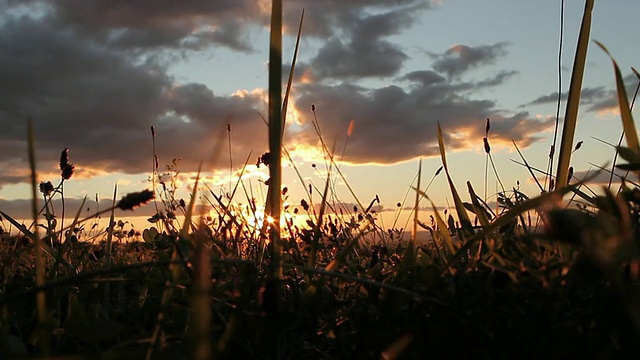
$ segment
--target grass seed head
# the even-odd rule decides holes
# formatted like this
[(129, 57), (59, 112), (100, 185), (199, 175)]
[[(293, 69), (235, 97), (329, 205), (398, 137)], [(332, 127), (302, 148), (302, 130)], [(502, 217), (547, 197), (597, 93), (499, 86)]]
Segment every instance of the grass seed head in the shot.
[(69, 148), (65, 148), (61, 153), (59, 164), (59, 167), (61, 171), (61, 176), (63, 180), (69, 180), (73, 174), (75, 168), (73, 164), (69, 162)]
[(118, 203), (116, 207), (122, 210), (133, 210), (134, 208), (145, 204), (154, 198), (154, 192), (149, 190), (143, 190), (142, 192), (138, 192), (130, 193), (123, 197)]
[(46, 196), (48, 196), (54, 191), (54, 187), (52, 183), (49, 181), (45, 182), (41, 182), (39, 185), (39, 188), (40, 192)]
[(69, 163), (69, 148), (65, 148), (62, 152), (60, 157), (59, 166), (60, 170), (64, 170), (64, 169)]
[(491, 149), (487, 138), (485, 137), (483, 138), (484, 148), (486, 153), (489, 154)]
[(69, 180), (73, 174), (75, 169), (75, 168), (73, 164), (68, 164), (62, 169), (61, 173), (61, 177), (65, 180)]
[(260, 164), (264, 164), (265, 166), (269, 167), (270, 163), (270, 159), (271, 157), (269, 152), (266, 152), (259, 157), (256, 164), (256, 168), (260, 166)]

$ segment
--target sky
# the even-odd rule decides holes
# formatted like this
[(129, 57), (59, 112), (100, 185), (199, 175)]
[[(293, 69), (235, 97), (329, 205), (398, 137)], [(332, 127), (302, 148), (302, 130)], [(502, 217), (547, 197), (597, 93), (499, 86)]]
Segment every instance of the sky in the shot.
[[(381, 209), (394, 214), (398, 203), (410, 208), (414, 194), (407, 196), (422, 160), (422, 189), (441, 165), (437, 142), (437, 123), (442, 126), (451, 174), (464, 200), (468, 201), (467, 180), (490, 202), (495, 200), (498, 181), (488, 164), (483, 145), (486, 118), (492, 122), (488, 139), (498, 175), (507, 190), (518, 186), (531, 197), (539, 193), (526, 169), (511, 160), (519, 160), (514, 141), (532, 166), (545, 170), (555, 124), (558, 89), (565, 100), (585, 2), (568, 0), (564, 6), (564, 43), (560, 64), (558, 57), (562, 1), (462, 0), (284, 0), (284, 73), (288, 75), (301, 11), (306, 10), (284, 141), (294, 165), (286, 162), (283, 183), (289, 190), (289, 200), (294, 206), (306, 197), (309, 184), (320, 189), (326, 177), (326, 163), (313, 123), (315, 118), (328, 147), (335, 143), (335, 153), (345, 179), (335, 179), (335, 197), (344, 203), (358, 203), (344, 183), (348, 183), (364, 206), (378, 195)], [(229, 192), (248, 158), (244, 181), (248, 194), (238, 200), (266, 195), (266, 168), (256, 166), (256, 159), (267, 150), (267, 71), (270, 0), (239, 0), (229, 1), (113, 0), (25, 1), (0, 0), (0, 205), (0, 209), (17, 218), (26, 217), (30, 192), (28, 183), (27, 118), (33, 119), (39, 181), (61, 182), (58, 166), (61, 151), (67, 147), (76, 173), (64, 184), (65, 200), (73, 210), (86, 195), (90, 211), (106, 206), (116, 184), (118, 196), (152, 187), (150, 180), (154, 165), (153, 144), (161, 171), (176, 158), (178, 193), (186, 198), (199, 164), (203, 163), (203, 181), (217, 194)], [(578, 178), (611, 161), (614, 150), (599, 140), (616, 144), (622, 129), (616, 108), (615, 83), (611, 61), (593, 42), (589, 47), (576, 140), (584, 143), (571, 160)], [(619, 62), (630, 96), (639, 82), (629, 68), (640, 67), (637, 20), (640, 4), (637, 0), (614, 0), (595, 2), (591, 38), (602, 42)], [(453, 205), (445, 177), (440, 174), (426, 192), (441, 207)], [(149, 207), (139, 210), (139, 214), (150, 214), (155, 210)]]

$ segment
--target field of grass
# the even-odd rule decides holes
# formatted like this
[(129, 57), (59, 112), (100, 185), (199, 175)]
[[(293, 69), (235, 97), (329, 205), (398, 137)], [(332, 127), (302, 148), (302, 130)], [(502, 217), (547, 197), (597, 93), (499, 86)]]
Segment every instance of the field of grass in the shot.
[[(615, 153), (625, 162), (616, 166), (629, 172), (618, 189), (611, 185), (597, 194), (588, 192), (588, 181), (574, 181), (570, 162), (589, 35), (591, 2), (587, 0), (560, 143), (557, 166), (551, 166), (536, 198), (514, 189), (503, 189), (498, 198), (498, 209), (489, 207), (468, 182), (469, 199), (463, 199), (449, 174), (442, 132), (438, 127), (443, 176), (447, 176), (455, 211), (443, 214), (432, 202), (433, 214), (418, 213), (420, 202), (430, 201), (428, 191), (420, 184), (422, 172), (418, 170), (412, 231), (380, 228), (371, 209), (376, 201), (341, 210), (339, 202), (329, 201), (335, 179), (345, 180), (329, 147), (317, 131), (328, 161), (325, 185), (314, 191), (322, 200), (315, 205), (305, 198), (291, 208), (282, 206), (288, 192), (281, 188), (280, 160), (288, 157), (282, 134), (291, 82), (282, 90), (281, 1), (275, 0), (272, 17), (270, 67), (269, 151), (260, 160), (270, 170), (269, 193), (265, 204), (256, 204), (248, 197), (249, 208), (240, 209), (235, 200), (243, 191), (240, 178), (232, 194), (219, 195), (195, 179), (189, 199), (178, 198), (173, 183), (160, 181), (156, 156), (152, 189), (126, 195), (110, 207), (91, 217), (81, 218), (81, 209), (54, 208), (52, 199), (64, 198), (64, 184), (72, 179), (75, 168), (65, 148), (60, 155), (60, 184), (36, 183), (32, 128), (28, 133), (33, 199), (33, 224), (22, 224), (0, 209), (3, 228), (14, 227), (20, 235), (0, 234), (0, 358), (203, 359), (343, 359), (347, 358), (420, 359), (437, 356), (448, 358), (637, 358), (640, 354), (640, 188), (635, 181), (640, 177), (640, 149), (630, 105), (618, 66), (613, 62), (626, 147), (618, 145)], [(129, 231), (114, 217), (115, 209), (130, 210), (147, 203), (157, 207), (152, 226), (142, 232)], [(110, 215), (110, 224), (104, 232), (93, 232), (92, 221), (100, 215)], [(484, 143), (487, 159), (492, 163), (487, 119), (485, 139), (470, 139)], [(197, 216), (195, 208), (210, 205), (213, 216)], [(418, 229), (431, 233), (428, 242), (415, 241)], [(302, 225), (289, 220), (293, 213), (305, 219)], [(57, 219), (74, 218), (70, 223), (57, 223)], [(263, 206), (266, 216), (255, 216)], [(534, 174), (523, 155), (522, 163)]]

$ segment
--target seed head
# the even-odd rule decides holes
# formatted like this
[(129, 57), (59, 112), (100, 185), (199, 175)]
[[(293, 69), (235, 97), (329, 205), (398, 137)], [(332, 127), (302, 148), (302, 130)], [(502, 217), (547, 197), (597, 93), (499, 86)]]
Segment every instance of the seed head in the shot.
[(145, 204), (154, 198), (154, 192), (149, 190), (143, 190), (142, 192), (138, 192), (130, 193), (123, 197), (118, 203), (116, 207), (122, 210), (133, 210), (134, 208)]
[(59, 166), (60, 170), (64, 170), (64, 168), (68, 165), (69, 161), (69, 148), (65, 148), (62, 152), (60, 157)]
[(483, 138), (484, 148), (486, 153), (489, 154), (491, 149), (487, 138), (485, 137)]
[(351, 120), (348, 128), (347, 135), (347, 136), (351, 136), (353, 132), (355, 124), (355, 121), (353, 120)]
[(75, 168), (73, 164), (69, 162), (69, 148), (65, 148), (62, 152), (60, 158), (59, 167), (61, 171), (61, 176), (63, 180), (69, 180), (73, 174)]
[(51, 182), (49, 181), (45, 182), (41, 182), (39, 185), (39, 188), (40, 192), (44, 194), (46, 196), (50, 195), (54, 190), (54, 188)]
[(73, 174), (75, 168), (73, 164), (67, 164), (62, 170), (61, 175), (64, 180), (69, 180)]
[(574, 150), (573, 150), (574, 152), (581, 148), (581, 147), (583, 143), (583, 141), (579, 141), (575, 146)]
[(269, 152), (267, 152), (258, 157), (258, 159), (256, 165), (258, 167), (262, 164), (266, 165), (268, 168), (270, 164), (270, 159), (271, 157)]

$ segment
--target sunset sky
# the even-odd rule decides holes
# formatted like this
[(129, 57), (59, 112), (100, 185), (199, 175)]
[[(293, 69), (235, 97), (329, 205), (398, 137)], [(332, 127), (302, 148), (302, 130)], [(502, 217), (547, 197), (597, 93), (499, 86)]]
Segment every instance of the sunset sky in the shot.
[[(259, 200), (266, 191), (264, 166), (255, 169), (256, 158), (267, 151), (266, 104), (268, 27), (270, 1), (77, 0), (61, 1), (0, 1), (0, 209), (18, 218), (25, 217), (29, 196), (26, 132), (27, 117), (32, 116), (34, 122), (39, 180), (59, 184), (58, 162), (62, 149), (68, 148), (77, 173), (65, 184), (65, 196), (72, 210), (86, 194), (94, 211), (96, 195), (105, 203), (117, 182), (119, 196), (148, 188), (153, 163), (151, 126), (155, 126), (157, 155), (161, 170), (175, 158), (181, 158), (179, 183), (185, 190), (202, 160), (206, 183), (216, 192), (226, 192), (250, 152), (247, 185)], [(491, 119), (490, 144), (498, 172), (505, 188), (514, 188), (519, 180), (525, 194), (538, 195), (527, 170), (509, 160), (520, 160), (511, 141), (515, 141), (531, 165), (545, 170), (553, 134), (556, 110), (561, 1), (393, 0), (285, 0), (284, 59), (290, 64), (301, 10), (306, 9), (285, 143), (306, 183), (301, 184), (291, 167), (286, 167), (283, 182), (291, 191), (290, 203), (298, 203), (310, 183), (322, 188), (326, 166), (312, 122), (312, 103), (325, 141), (335, 146), (341, 169), (360, 200), (367, 205), (378, 194), (383, 208), (394, 211), (412, 184), (422, 157), (423, 189), (441, 164), (437, 147), (437, 122), (442, 125), (452, 177), (466, 201), (466, 181), (471, 181), (479, 194), (484, 194), (485, 157), (483, 143), (486, 117)], [(610, 60), (594, 43), (590, 43), (576, 140), (584, 143), (571, 160), (579, 178), (594, 164), (604, 165), (612, 159), (614, 150), (593, 137), (616, 144), (622, 129), (616, 108), (615, 81)], [(621, 67), (630, 97), (639, 82), (629, 67), (640, 68), (638, 18), (640, 2), (636, 0), (595, 1), (591, 38), (606, 45)], [(567, 92), (584, 1), (566, 1), (562, 63), (562, 93)], [(441, 206), (453, 204), (443, 175), (438, 176), (427, 193)], [(340, 179), (335, 186), (340, 201), (355, 202)], [(487, 201), (495, 201), (496, 179), (490, 171)], [(355, 127), (347, 142), (347, 130), (352, 120)]]

